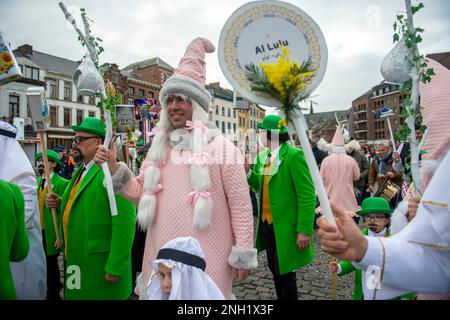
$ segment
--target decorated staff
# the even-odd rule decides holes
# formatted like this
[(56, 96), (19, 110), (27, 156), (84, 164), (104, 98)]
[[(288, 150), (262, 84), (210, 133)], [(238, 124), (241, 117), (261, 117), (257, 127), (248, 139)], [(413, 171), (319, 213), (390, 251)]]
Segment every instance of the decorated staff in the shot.
[(330, 223), (335, 224), (334, 219), (325, 189), (306, 134), (306, 121), (298, 105), (302, 100), (306, 99), (320, 83), (324, 75), (327, 64), (327, 49), (324, 37), (319, 27), (308, 15), (298, 8), (292, 5), (278, 1), (259, 1), (246, 4), (235, 12), (227, 21), (221, 33), (219, 44), (219, 59), (222, 70), (230, 83), (244, 96), (253, 102), (274, 107), (281, 110), (285, 115), (287, 120), (294, 128), (300, 140), (325, 217)]
[[(66, 18), (72, 25), (78, 34), (83, 45), (85, 45), (88, 51), (82, 62), (74, 74), (74, 82), (81, 96), (91, 96), (100, 94), (101, 102), (98, 106), (102, 109), (105, 105), (104, 112), (104, 117), (106, 124), (106, 134), (103, 145), (108, 149), (113, 135), (112, 120), (111, 110), (116, 104), (121, 102), (120, 94), (116, 93), (112, 84), (108, 82), (106, 90), (103, 79), (99, 72), (99, 63), (98, 54), (102, 52), (104, 48), (100, 48), (97, 53), (94, 40), (102, 41), (98, 38), (95, 38), (91, 35), (88, 21), (84, 10), (82, 10), (82, 18), (84, 26), (85, 34), (79, 29), (73, 16), (67, 10), (64, 4), (61, 1), (59, 4)], [(105, 175), (105, 185), (107, 189), (111, 213), (113, 216), (117, 215), (117, 207), (113, 189), (112, 178), (107, 164), (103, 163), (102, 168)]]
[(395, 115), (392, 109), (385, 107), (383, 107), (383, 108), (377, 111), (374, 111), (373, 114), (374, 116), (378, 116), (381, 118), (386, 118), (387, 121), (390, 134), (390, 136), (392, 144), (393, 152), (397, 152), (396, 146), (395, 145), (395, 141), (393, 133), (392, 128), (389, 117)]
[[(323, 183), (306, 133), (307, 127), (304, 116), (298, 104), (309, 96), (314, 89), (319, 85), (325, 73), (327, 62), (327, 49), (324, 37), (318, 25), (304, 12), (293, 5), (278, 1), (259, 1), (246, 4), (233, 13), (226, 23), (221, 33), (219, 44), (219, 59), (222, 70), (230, 83), (244, 96), (255, 103), (266, 105), (279, 109), (286, 118), (285, 122), (290, 124), (294, 129), (301, 143), (309, 170), (325, 217), (329, 223), (335, 225), (335, 221)], [(335, 290), (335, 278), (333, 278), (333, 287)]]
[[(30, 108), (32, 115), (33, 125), (33, 129), (39, 133), (44, 163), (44, 171), (47, 183), (49, 194), (53, 194), (52, 185), (50, 175), (49, 164), (47, 154), (47, 146), (45, 134), (49, 127), (49, 114), (45, 91), (44, 87), (30, 87), (27, 91), (27, 95)], [(53, 224), (56, 237), (54, 247), (59, 250), (62, 246), (59, 234), (59, 229), (56, 214), (56, 209), (52, 207), (51, 212), (52, 212)]]
[(5, 84), (9, 82), (16, 81), (23, 77), (18, 64), (6, 40), (4, 39), (3, 34), (0, 29), (0, 85)]
[[(417, 193), (421, 195), (421, 185), (419, 171), (419, 150), (415, 130), (415, 120), (419, 113), (419, 84), (421, 81), (425, 83), (429, 82), (434, 74), (433, 68), (427, 69), (427, 62), (424, 57), (419, 54), (417, 44), (423, 40), (420, 34), (425, 30), (414, 27), (413, 15), (425, 6), (421, 3), (416, 6), (411, 6), (411, 0), (405, 0), (406, 12), (406, 18), (402, 15), (397, 15), (397, 20), (394, 25), (395, 30), (399, 29), (400, 31), (394, 35), (394, 42), (399, 41), (383, 60), (381, 67), (381, 72), (384, 79), (389, 82), (402, 84), (402, 89), (411, 97), (404, 100), (404, 105), (408, 115), (406, 122), (408, 127), (411, 152), (411, 170), (412, 176)], [(400, 33), (404, 34), (400, 40)]]

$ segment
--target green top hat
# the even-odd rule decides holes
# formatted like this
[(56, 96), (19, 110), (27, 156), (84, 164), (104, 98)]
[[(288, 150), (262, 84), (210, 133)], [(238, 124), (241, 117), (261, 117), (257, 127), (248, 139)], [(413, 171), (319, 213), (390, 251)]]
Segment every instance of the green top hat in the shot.
[[(48, 160), (55, 162), (59, 164), (60, 164), (60, 160), (58, 155), (55, 151), (47, 149), (47, 156)], [(41, 159), (43, 156), (42, 152), (38, 153), (37, 153), (35, 157), (37, 161), (38, 160)]]
[(288, 133), (287, 128), (287, 124), (286, 120), (281, 118), (281, 117), (274, 115), (269, 115), (264, 117), (263, 122), (257, 125), (258, 128), (263, 129), (270, 131), (275, 130), (279, 130), (279, 134), (284, 134)]
[(79, 126), (72, 126), (72, 129), (76, 132), (88, 132), (99, 136), (104, 138), (106, 134), (106, 130), (104, 124), (100, 119), (92, 117), (87, 117), (89, 118), (85, 118)]
[(363, 216), (369, 214), (378, 214), (376, 213), (384, 214), (390, 217), (392, 213), (392, 211), (389, 204), (385, 199), (378, 197), (369, 197), (364, 200), (362, 204), (362, 210), (358, 211), (356, 215)]

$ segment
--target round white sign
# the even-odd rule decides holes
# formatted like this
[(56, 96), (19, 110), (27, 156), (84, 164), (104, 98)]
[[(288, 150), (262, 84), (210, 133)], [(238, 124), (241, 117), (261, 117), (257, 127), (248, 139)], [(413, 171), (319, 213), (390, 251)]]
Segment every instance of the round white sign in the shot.
[(256, 1), (245, 4), (234, 12), (226, 22), (221, 32), (218, 49), (219, 60), (221, 68), (225, 76), (234, 88), (252, 102), (273, 107), (282, 107), (280, 102), (263, 93), (251, 91), (251, 83), (246, 79), (245, 65), (252, 63), (258, 67), (261, 62), (268, 63), (274, 63), (282, 54), (281, 46), (289, 49), (291, 59), (295, 60), (300, 64), (305, 61), (310, 60), (314, 69), (316, 69), (316, 76), (306, 84), (305, 94), (311, 93), (320, 83), (324, 76), (327, 64), (327, 49), (324, 37), (319, 27), (304, 11), (293, 5), (278, 1)]

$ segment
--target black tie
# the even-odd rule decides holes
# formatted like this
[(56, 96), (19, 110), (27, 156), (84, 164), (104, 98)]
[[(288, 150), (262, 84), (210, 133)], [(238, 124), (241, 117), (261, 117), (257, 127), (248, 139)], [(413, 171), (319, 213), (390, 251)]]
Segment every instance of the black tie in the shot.
[(83, 174), (86, 169), (86, 167), (83, 167), (81, 171), (74, 184), (75, 185), (79, 182), (82, 177)]
[(45, 186), (46, 178), (43, 177), (41, 181), (41, 190), (43, 190)]

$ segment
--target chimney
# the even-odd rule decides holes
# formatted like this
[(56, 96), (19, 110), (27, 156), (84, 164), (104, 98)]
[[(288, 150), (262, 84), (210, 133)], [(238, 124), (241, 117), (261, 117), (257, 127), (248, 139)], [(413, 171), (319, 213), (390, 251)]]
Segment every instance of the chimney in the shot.
[(24, 45), (18, 47), (17, 50), (20, 53), (25, 56), (32, 56), (33, 51), (33, 47), (32, 46), (28, 44), (24, 44)]

